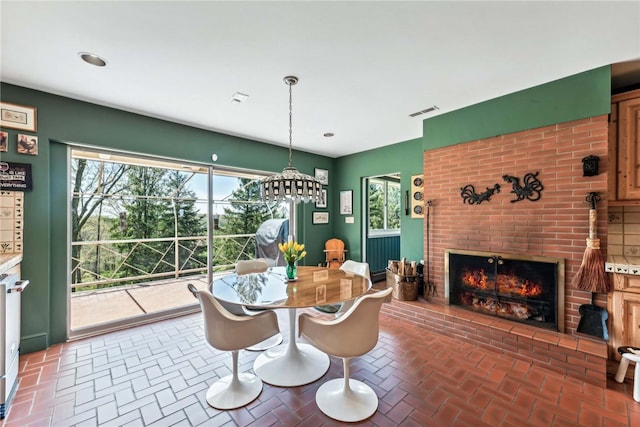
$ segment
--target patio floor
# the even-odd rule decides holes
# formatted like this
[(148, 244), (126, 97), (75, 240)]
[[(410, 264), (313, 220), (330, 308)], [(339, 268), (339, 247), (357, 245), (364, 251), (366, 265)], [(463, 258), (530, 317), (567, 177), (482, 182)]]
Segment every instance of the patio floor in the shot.
[(94, 291), (74, 292), (71, 296), (71, 331), (97, 325), (164, 311), (182, 307), (197, 306), (197, 301), (187, 289), (187, 284), (191, 283), (200, 290), (207, 289), (207, 278), (205, 274), (183, 278), (143, 284), (118, 288), (112, 288)]

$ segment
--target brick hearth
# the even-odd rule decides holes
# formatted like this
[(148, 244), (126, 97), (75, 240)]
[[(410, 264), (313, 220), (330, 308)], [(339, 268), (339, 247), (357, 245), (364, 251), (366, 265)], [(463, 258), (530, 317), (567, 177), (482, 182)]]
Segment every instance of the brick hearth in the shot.
[(527, 362), (585, 382), (606, 388), (607, 360), (607, 349), (606, 342), (582, 336), (571, 336), (513, 322), (479, 313), (475, 313), (456, 307), (431, 304), (421, 299), (417, 301), (400, 301), (394, 299), (390, 304), (383, 304), (382, 312), (391, 317), (412, 323), (427, 331), (458, 339), (478, 346), (484, 349), (511, 356)]

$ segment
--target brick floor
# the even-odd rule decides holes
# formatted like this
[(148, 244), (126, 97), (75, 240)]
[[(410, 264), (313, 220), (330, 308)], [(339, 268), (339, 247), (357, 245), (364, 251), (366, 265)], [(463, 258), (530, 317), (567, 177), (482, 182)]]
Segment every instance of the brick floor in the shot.
[[(341, 425), (320, 413), (313, 398), (317, 389), (324, 381), (342, 376), (342, 365), (340, 359), (332, 358), (329, 372), (320, 380), (310, 385), (292, 388), (274, 387), (266, 384), (259, 398), (246, 407), (231, 411), (219, 411), (208, 406), (205, 400), (206, 389), (218, 378), (230, 373), (231, 358), (229, 354), (212, 349), (204, 342), (201, 313), (53, 346), (45, 351), (20, 356), (19, 388), (2, 427), (49, 426), (295, 426)], [(503, 354), (498, 354), (474, 345), (436, 334), (428, 334), (409, 323), (382, 315), (380, 339), (376, 349), (352, 361), (352, 377), (364, 381), (375, 390), (380, 400), (378, 411), (369, 419), (357, 425), (375, 426), (640, 426), (640, 404), (632, 400), (630, 383), (618, 384), (609, 378), (607, 389), (600, 388)], [(240, 355), (241, 370), (250, 370), (257, 353), (242, 351)], [(278, 315), (284, 331), (288, 324), (285, 312)]]

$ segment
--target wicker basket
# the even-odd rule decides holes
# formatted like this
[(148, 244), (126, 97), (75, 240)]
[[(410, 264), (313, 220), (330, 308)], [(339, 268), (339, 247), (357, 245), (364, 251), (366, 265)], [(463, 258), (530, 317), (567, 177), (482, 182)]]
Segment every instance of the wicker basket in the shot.
[(418, 275), (410, 276), (405, 276), (394, 273), (387, 268), (386, 271), (386, 277), (387, 287), (392, 287), (392, 297), (398, 300), (409, 301), (417, 300), (418, 296)]

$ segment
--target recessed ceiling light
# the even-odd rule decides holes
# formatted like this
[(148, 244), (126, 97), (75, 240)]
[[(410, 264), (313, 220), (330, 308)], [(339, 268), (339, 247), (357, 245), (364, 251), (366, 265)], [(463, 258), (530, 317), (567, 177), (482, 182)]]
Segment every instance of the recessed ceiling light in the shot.
[(333, 137), (334, 135), (334, 133), (328, 132), (326, 133), (324, 133), (323, 136), (326, 137)]
[(231, 102), (232, 100), (232, 103), (240, 103), (245, 101), (248, 99), (249, 95), (243, 93), (237, 92), (233, 95)]
[(97, 55), (86, 52), (79, 52), (78, 54), (81, 58), (83, 60), (87, 63), (95, 66), (102, 67), (106, 66), (107, 62), (104, 59)]

